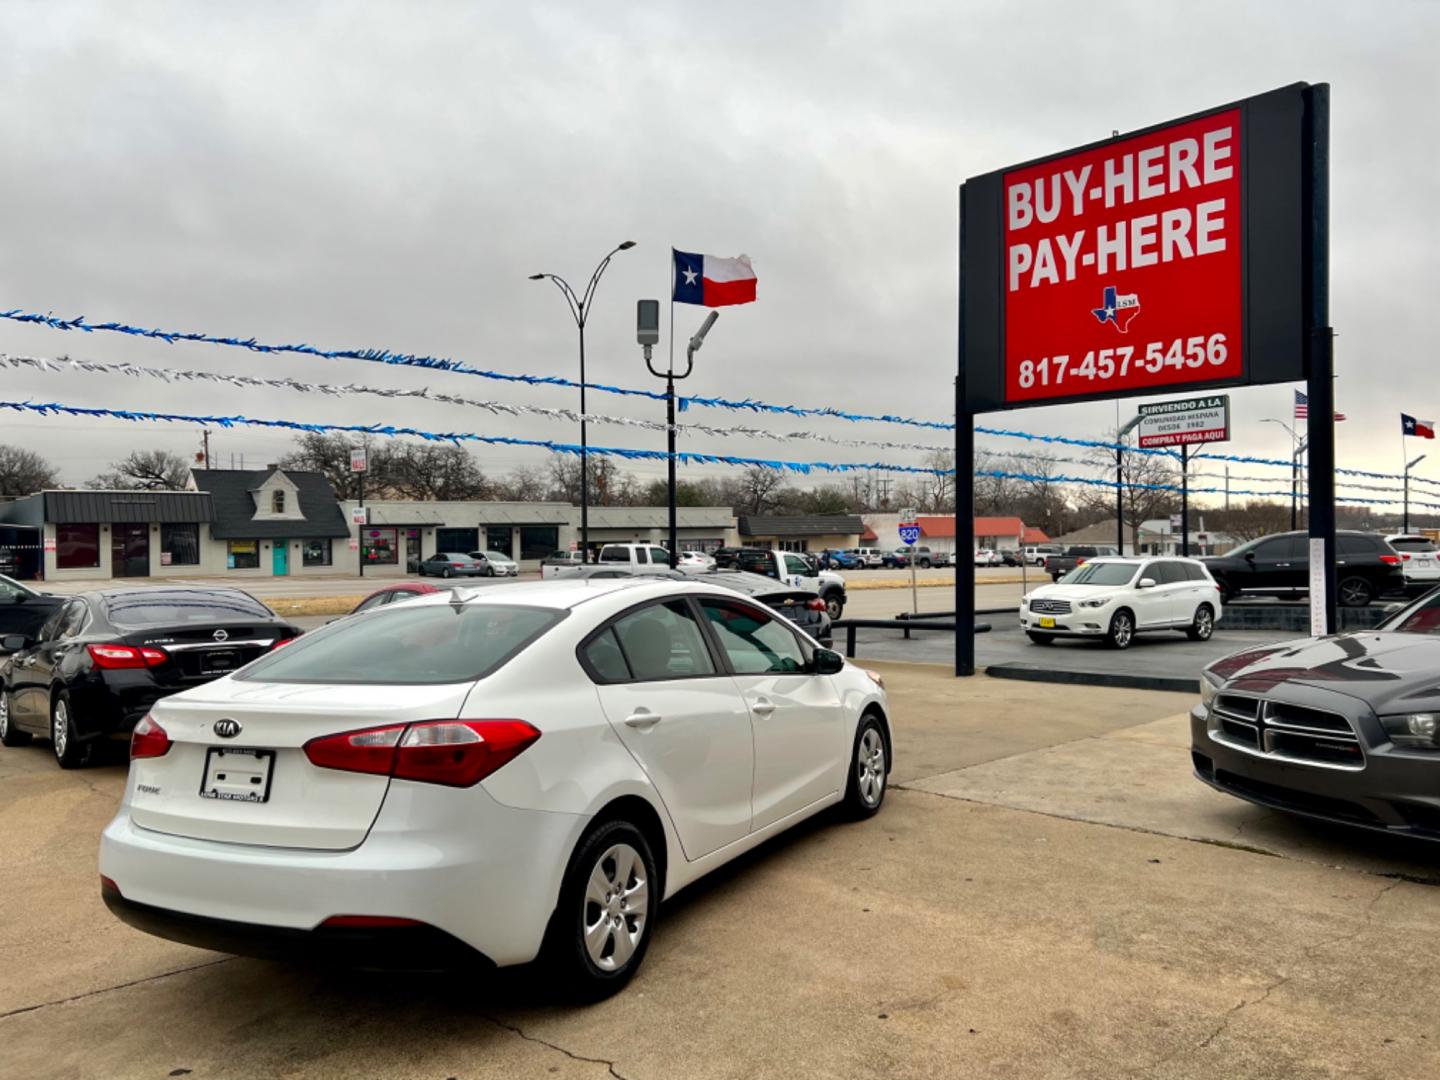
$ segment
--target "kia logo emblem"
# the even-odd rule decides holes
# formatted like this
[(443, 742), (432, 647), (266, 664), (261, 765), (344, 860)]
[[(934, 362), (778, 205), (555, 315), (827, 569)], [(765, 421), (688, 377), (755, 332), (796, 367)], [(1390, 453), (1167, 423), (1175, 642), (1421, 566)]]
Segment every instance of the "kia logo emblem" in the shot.
[(213, 727), (215, 735), (221, 738), (233, 738), (239, 735), (242, 729), (238, 721), (231, 719), (222, 719), (216, 721)]
[(227, 640), (229, 635), (227, 631), (223, 629), (217, 629), (213, 635), (213, 639), (218, 642), (223, 642)]

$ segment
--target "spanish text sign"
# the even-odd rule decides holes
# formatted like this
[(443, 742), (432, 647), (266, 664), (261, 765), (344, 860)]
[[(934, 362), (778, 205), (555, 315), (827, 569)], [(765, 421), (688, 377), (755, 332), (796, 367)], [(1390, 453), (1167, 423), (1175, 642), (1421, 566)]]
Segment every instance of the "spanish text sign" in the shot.
[(1200, 381), (1239, 379), (1243, 371), (1240, 109), (1230, 109), (1004, 173), (1005, 398), (1011, 403), (1141, 391)]

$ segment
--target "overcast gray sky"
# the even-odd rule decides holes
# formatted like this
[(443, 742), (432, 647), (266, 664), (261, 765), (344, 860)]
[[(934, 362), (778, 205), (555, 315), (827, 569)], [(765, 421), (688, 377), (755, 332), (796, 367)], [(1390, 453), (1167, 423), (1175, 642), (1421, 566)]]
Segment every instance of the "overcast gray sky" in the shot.
[[(550, 3), (5, 3), (0, 6), (0, 121), (6, 161), (0, 188), (0, 306), (339, 347), (377, 347), (448, 356), (498, 370), (575, 376), (575, 333), (558, 293), (526, 274), (554, 270), (579, 285), (619, 239), (637, 240), (605, 277), (588, 333), (590, 379), (651, 386), (633, 337), (633, 300), (668, 295), (668, 248), (752, 257), (760, 301), (723, 311), (686, 391), (948, 420), (955, 362), (957, 186), (965, 177), (1300, 80), (1333, 84), (1332, 320), (1337, 330), (1340, 463), (1392, 471), (1400, 465), (1399, 411), (1440, 418), (1433, 322), (1440, 267), (1435, 103), (1440, 100), (1440, 7), (1433, 3), (729, 3), (722, 5)], [(0, 398), (342, 422), (371, 422), (575, 440), (569, 424), (503, 421), (460, 407), (4, 370)], [(0, 351), (434, 390), (552, 406), (575, 406), (576, 394), (362, 364), (1, 325)], [(0, 415), (0, 441), (33, 445), (80, 483), (132, 447), (196, 448), (193, 429)], [(1288, 456), (1288, 436), (1260, 417), (1290, 417), (1289, 386), (1237, 391), (1234, 451)], [(688, 446), (757, 456), (920, 463), (917, 453), (715, 438)], [(707, 410), (694, 420), (909, 442), (945, 442), (945, 436), (892, 426), (797, 422)], [(1115, 421), (1113, 404), (1020, 411), (993, 421), (1038, 432), (1094, 435)], [(237, 430), (212, 437), (217, 462), (275, 460), (288, 438)], [(595, 427), (591, 442), (663, 449), (660, 433)], [(661, 406), (594, 395), (591, 410), (661, 418)], [(480, 450), (489, 472), (537, 459), (523, 450)], [(676, 333), (690, 333), (704, 310), (680, 307)]]

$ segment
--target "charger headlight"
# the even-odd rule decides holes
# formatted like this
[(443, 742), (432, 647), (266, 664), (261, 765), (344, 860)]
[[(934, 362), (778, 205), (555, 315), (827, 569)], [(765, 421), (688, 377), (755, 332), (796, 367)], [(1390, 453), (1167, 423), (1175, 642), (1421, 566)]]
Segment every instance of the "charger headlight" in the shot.
[(1440, 751), (1440, 713), (1430, 712), (1416, 712), (1412, 713), (1381, 716), (1380, 722), (1391, 742), (1399, 748), (1435, 751)]
[(1201, 705), (1207, 709), (1211, 707), (1220, 687), (1222, 680), (1207, 670), (1202, 672), (1199, 682)]

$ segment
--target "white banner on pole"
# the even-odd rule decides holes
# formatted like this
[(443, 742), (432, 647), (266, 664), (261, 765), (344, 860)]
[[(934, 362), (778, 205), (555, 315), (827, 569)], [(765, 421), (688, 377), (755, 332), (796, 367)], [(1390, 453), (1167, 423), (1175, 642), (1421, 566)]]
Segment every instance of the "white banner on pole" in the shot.
[(1326, 584), (1324, 543), (1322, 539), (1311, 537), (1309, 541), (1309, 590), (1311, 637), (1321, 637), (1327, 633), (1326, 620)]

